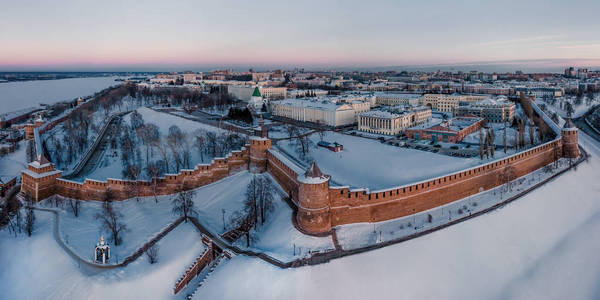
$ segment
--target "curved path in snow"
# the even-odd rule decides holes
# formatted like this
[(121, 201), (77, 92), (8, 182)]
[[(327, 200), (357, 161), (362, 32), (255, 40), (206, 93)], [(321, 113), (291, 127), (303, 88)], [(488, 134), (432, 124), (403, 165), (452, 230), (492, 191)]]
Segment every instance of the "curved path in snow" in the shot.
[(66, 244), (60, 235), (60, 211), (55, 209), (49, 208), (33, 207), (33, 209), (38, 211), (47, 212), (54, 214), (54, 227), (53, 234), (54, 238), (61, 248), (80, 265), (86, 274), (93, 275), (106, 270), (124, 267), (138, 258), (144, 253), (146, 249), (156, 243), (183, 222), (183, 218), (179, 218), (157, 234), (133, 253), (124, 259), (121, 263), (115, 264), (96, 264), (91, 261), (84, 258), (79, 255)]
[(55, 219), (53, 232), (54, 238), (61, 248), (71, 257), (80, 264), (81, 268), (85, 273), (89, 275), (93, 275), (98, 273), (102, 271), (117, 268), (122, 265), (103, 265), (95, 264), (83, 258), (74, 252), (62, 239), (59, 232), (60, 220), (59, 211), (51, 208), (46, 208), (34, 207), (33, 209), (38, 211), (47, 212), (54, 214), (54, 219)]

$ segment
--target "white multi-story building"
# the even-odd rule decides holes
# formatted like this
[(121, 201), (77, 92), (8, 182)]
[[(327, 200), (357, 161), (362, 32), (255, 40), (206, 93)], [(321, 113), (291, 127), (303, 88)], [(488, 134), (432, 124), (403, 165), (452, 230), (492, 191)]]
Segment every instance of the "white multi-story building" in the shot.
[(524, 92), (527, 96), (527, 94), (531, 94), (537, 99), (549, 98), (562, 97), (564, 94), (564, 89), (556, 87), (521, 87), (523, 86), (515, 88), (516, 93)]
[(390, 93), (376, 93), (375, 96), (376, 100), (376, 104), (393, 106), (400, 105), (422, 105), (423, 101), (423, 95), (419, 94), (412, 94)]
[(372, 98), (358, 95), (347, 95), (349, 96), (325, 97), (320, 97), (301, 99), (288, 99), (270, 102), (271, 112), (273, 115), (290, 119), (306, 122), (321, 124), (333, 127), (347, 126), (356, 123), (359, 114), (370, 110)]
[(395, 135), (410, 127), (421, 124), (431, 119), (431, 108), (420, 106), (417, 107), (407, 106), (400, 109), (396, 108), (389, 111), (371, 111), (360, 114), (358, 121), (358, 129), (361, 131), (378, 134)]
[(485, 95), (471, 95), (449, 94), (425, 94), (423, 99), (423, 105), (428, 106), (432, 109), (445, 112), (452, 112), (458, 107), (460, 103), (472, 103), (480, 101), (490, 97)]
[(455, 111), (455, 116), (461, 116), (472, 115), (486, 119), (489, 122), (497, 123), (508, 122), (512, 122), (515, 114), (515, 104), (509, 101), (503, 96), (496, 99), (490, 98), (474, 103), (459, 106)]

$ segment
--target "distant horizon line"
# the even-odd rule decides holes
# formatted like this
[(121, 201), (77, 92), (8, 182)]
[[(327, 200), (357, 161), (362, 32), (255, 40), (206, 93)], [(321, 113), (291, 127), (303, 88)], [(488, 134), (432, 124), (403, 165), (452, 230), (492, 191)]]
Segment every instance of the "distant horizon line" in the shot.
[(130, 64), (101, 64), (89, 63), (56, 65), (48, 64), (42, 65), (0, 64), (0, 73), (37, 72), (88, 72), (92, 73), (143, 72), (166, 72), (183, 71), (206, 72), (217, 70), (229, 69), (242, 72), (252, 69), (259, 71), (266, 71), (280, 69), (304, 69), (308, 71), (370, 71), (374, 72), (391, 71), (422, 71), (429, 72), (438, 70), (447, 71), (467, 71), (498, 72), (502, 73), (520, 71), (527, 73), (542, 72), (560, 72), (568, 67), (600, 69), (600, 59), (581, 58), (583, 59), (552, 59), (484, 61), (412, 64), (350, 64), (329, 64), (319, 63), (311, 64), (303, 63), (299, 64), (289, 63), (237, 63), (233, 64), (169, 63), (168, 62), (155, 64), (150, 63)]

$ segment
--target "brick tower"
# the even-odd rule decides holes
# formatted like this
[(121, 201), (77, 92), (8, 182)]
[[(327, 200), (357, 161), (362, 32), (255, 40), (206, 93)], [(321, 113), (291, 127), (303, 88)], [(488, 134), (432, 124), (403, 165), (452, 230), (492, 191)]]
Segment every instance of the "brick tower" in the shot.
[(314, 161), (306, 173), (298, 176), (299, 185), (298, 192), (298, 207), (297, 220), (299, 225), (308, 233), (316, 234), (329, 232), (331, 229), (329, 194), (329, 186), (330, 176), (323, 174)]
[(56, 178), (61, 177), (63, 171), (55, 170), (54, 164), (48, 161), (43, 155), (39, 155), (36, 160), (28, 164), (28, 168), (22, 171), (22, 179), (21, 192), (30, 195), (34, 201), (40, 201), (54, 194), (55, 192), (55, 186)]
[(579, 156), (578, 141), (578, 130), (569, 117), (561, 130), (562, 138), (563, 150), (563, 157), (568, 158), (575, 158)]

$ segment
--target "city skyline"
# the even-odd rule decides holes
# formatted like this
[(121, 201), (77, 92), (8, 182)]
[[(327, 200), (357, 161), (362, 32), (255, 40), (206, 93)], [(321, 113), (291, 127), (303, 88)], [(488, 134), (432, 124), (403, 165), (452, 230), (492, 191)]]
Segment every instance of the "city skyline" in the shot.
[[(0, 21), (1, 35), (0, 68), (7, 71), (28, 70), (154, 70), (199, 69), (219, 67), (246, 68), (306, 67), (333, 68), (337, 67), (358, 68), (409, 66), (457, 66), (477, 64), (491, 65), (506, 64), (520, 68), (530, 66), (534, 68), (558, 70), (568, 65), (588, 67), (600, 66), (600, 41), (593, 33), (600, 31), (600, 24), (593, 14), (600, 8), (600, 3), (592, 1), (541, 1), (489, 3), (470, 1), (459, 3), (432, 1), (425, 3), (378, 1), (367, 4), (358, 1), (306, 2), (287, 2), (263, 1), (259, 3), (240, 3), (232, 1), (201, 3), (182, 1), (175, 3), (149, 1), (139, 5), (113, 1), (83, 3), (69, 0), (47, 3), (18, 2), (3, 6), (5, 14)], [(27, 16), (27, 23), (23, 23), (23, 16)]]

